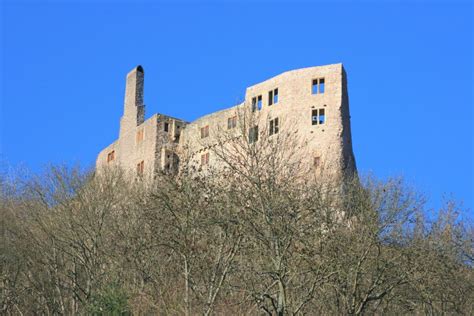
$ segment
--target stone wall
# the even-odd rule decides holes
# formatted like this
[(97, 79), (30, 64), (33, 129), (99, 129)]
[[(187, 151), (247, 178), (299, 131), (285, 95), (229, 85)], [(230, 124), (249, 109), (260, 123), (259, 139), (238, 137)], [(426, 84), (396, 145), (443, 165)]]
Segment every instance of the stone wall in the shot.
[[(200, 156), (206, 153), (219, 140), (219, 135), (226, 132), (228, 119), (242, 112), (242, 108), (247, 107), (247, 112), (251, 112), (253, 97), (262, 96), (262, 105), (260, 110), (256, 110), (254, 114), (261, 138), (268, 137), (270, 121), (278, 117), (279, 133), (295, 133), (300, 142), (306, 144), (299, 149), (301, 159), (308, 167), (318, 162), (317, 169), (354, 172), (356, 169), (353, 155), (350, 128), (350, 120), (345, 72), (341, 64), (313, 67), (286, 72), (268, 80), (247, 88), (244, 103), (231, 108), (210, 114), (200, 118), (186, 126), (183, 137), (183, 143), (195, 156), (195, 162), (199, 163)], [(325, 124), (312, 125), (312, 112), (316, 109), (324, 109), (325, 117)], [(325, 93), (312, 94), (312, 80), (324, 78)], [(278, 102), (270, 105), (269, 98), (269, 92), (278, 89)], [(201, 139), (200, 129), (209, 125), (209, 137)], [(209, 165), (220, 163), (211, 154), (209, 160)]]

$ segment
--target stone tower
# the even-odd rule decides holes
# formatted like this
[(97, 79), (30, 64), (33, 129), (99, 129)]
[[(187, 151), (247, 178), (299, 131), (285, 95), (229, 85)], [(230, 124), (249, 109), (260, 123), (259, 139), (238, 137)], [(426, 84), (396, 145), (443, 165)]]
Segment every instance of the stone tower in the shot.
[(120, 132), (119, 139), (128, 132), (132, 130), (144, 122), (144, 112), (145, 112), (143, 99), (144, 93), (144, 71), (142, 66), (138, 66), (128, 73), (126, 79), (126, 85), (124, 103), (124, 110), (120, 125)]

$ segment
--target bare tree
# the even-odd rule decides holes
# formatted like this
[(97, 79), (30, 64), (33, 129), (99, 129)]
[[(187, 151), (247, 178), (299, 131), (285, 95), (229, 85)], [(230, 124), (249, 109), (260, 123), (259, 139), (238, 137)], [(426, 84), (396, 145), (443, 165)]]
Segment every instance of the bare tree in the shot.
[(134, 178), (118, 168), (89, 172), (61, 167), (51, 167), (45, 174), (14, 179), (0, 172), (1, 263), (0, 294), (1, 313), (6, 315), (49, 314), (222, 314), (394, 314), (473, 314), (474, 275), (473, 270), (474, 237), (472, 222), (458, 215), (463, 212), (456, 203), (449, 202), (439, 212), (428, 217), (423, 197), (399, 179), (379, 181), (372, 178), (331, 177), (296, 157), (293, 149), (305, 144), (296, 134), (270, 133), (266, 125), (267, 119), (251, 113), (241, 112), (237, 129), (219, 132), (220, 137), (210, 150), (217, 160), (215, 165), (194, 168), (191, 153), (179, 174), (163, 173), (150, 180)]

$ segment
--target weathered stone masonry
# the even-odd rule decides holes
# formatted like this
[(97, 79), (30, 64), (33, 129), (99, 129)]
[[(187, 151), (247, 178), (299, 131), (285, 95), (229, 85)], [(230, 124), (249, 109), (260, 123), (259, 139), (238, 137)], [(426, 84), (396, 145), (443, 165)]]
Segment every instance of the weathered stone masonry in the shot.
[(218, 139), (216, 133), (236, 126), (236, 110), (248, 107), (258, 113), (262, 120), (258, 125), (269, 124), (259, 130), (272, 134), (284, 131), (293, 131), (306, 140), (305, 145), (298, 153), (302, 161), (317, 168), (323, 165), (328, 166), (331, 172), (355, 173), (356, 167), (352, 147), (346, 73), (341, 63), (323, 66), (304, 68), (286, 72), (246, 89), (245, 101), (233, 107), (206, 115), (190, 123), (183, 120), (160, 114), (156, 114), (144, 121), (145, 108), (144, 101), (144, 70), (140, 65), (128, 73), (126, 81), (124, 112), (120, 122), (120, 131), (118, 139), (99, 153), (96, 163), (97, 168), (108, 166), (120, 166), (137, 174), (151, 175), (160, 171), (178, 169), (183, 148), (194, 154), (196, 163), (206, 165), (218, 165), (218, 161), (206, 148)]

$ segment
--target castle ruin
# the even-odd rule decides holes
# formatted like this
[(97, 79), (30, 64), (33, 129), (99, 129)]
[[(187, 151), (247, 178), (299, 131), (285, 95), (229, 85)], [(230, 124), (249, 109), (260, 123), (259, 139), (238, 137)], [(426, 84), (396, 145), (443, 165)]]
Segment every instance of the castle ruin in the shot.
[(257, 124), (248, 128), (248, 133), (242, 133), (241, 137), (248, 137), (249, 142), (263, 141), (262, 133), (269, 137), (285, 132), (295, 132), (305, 141), (303, 147), (291, 149), (299, 151), (295, 154), (308, 166), (316, 170), (322, 166), (329, 166), (330, 172), (340, 174), (352, 174), (357, 172), (352, 147), (348, 96), (346, 74), (342, 64), (333, 64), (289, 71), (247, 88), (243, 102), (230, 108), (206, 115), (192, 122), (188, 122), (162, 114), (155, 114), (145, 121), (144, 88), (144, 69), (139, 66), (130, 71), (126, 78), (126, 84), (123, 116), (120, 121), (120, 130), (118, 139), (100, 152), (97, 158), (96, 167), (118, 166), (139, 176), (179, 170), (184, 151), (191, 154), (192, 160), (201, 167), (218, 166), (220, 162), (210, 149), (218, 142), (220, 133), (236, 130), (240, 123), (238, 112), (244, 110), (258, 115)]

